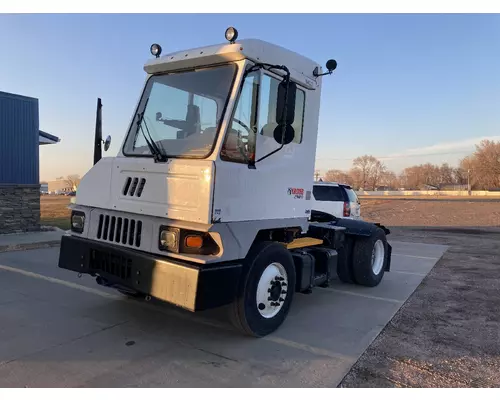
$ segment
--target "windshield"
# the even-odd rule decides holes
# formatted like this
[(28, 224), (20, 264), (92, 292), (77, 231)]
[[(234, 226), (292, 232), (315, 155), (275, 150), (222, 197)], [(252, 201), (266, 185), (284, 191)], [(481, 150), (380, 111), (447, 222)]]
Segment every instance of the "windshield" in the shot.
[[(204, 158), (211, 153), (230, 92), (236, 69), (236, 65), (226, 65), (217, 67), (170, 74), (152, 76), (147, 83), (138, 110), (138, 114), (144, 111), (143, 128), (145, 124), (153, 140), (157, 147), (162, 148), (167, 157), (179, 157)], [(126, 156), (151, 156), (151, 152), (142, 132), (137, 130), (137, 114), (130, 129), (123, 151)]]

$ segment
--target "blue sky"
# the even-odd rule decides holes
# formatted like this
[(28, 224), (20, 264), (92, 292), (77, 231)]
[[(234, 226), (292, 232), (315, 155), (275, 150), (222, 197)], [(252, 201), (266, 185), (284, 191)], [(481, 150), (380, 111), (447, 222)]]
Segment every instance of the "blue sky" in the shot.
[(61, 138), (61, 143), (40, 148), (41, 179), (74, 173), (83, 174), (91, 167), (96, 99), (101, 96), (103, 103), (103, 131), (114, 139), (108, 155), (116, 154), (125, 133), (145, 78), (143, 63), (150, 58), (149, 47), (152, 42), (160, 42), (165, 52), (223, 42), (224, 31), (229, 24), (237, 27), (241, 38), (257, 38), (272, 41), (323, 63), (330, 57), (339, 61), (334, 75), (325, 79), (323, 86), (317, 158), (317, 167), (322, 170), (330, 168), (349, 168), (354, 157), (364, 154), (387, 157), (382, 160), (395, 170), (420, 162), (454, 162), (475, 149), (473, 145), (483, 137), (500, 138), (500, 15), (363, 14), (283, 15), (242, 14), (178, 15), (52, 15), (0, 15), (0, 48), (2, 53), (0, 90), (38, 97), (40, 104), (40, 128)]

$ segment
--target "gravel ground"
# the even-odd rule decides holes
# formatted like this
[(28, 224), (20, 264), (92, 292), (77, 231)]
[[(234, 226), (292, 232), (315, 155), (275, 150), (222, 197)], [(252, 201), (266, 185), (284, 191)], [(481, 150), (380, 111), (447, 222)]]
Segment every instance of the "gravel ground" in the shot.
[(500, 202), (494, 200), (489, 202), (446, 200), (427, 200), (429, 201), (388, 199), (386, 200), (361, 198), (361, 214), (364, 219), (371, 221), (377, 221), (388, 226), (494, 226), (500, 227)]
[(394, 228), (391, 235), (394, 240), (414, 241), (426, 243), (446, 244), (451, 247), (400, 310), (358, 361), (341, 383), (340, 387), (500, 387), (500, 250), (498, 244), (500, 240), (500, 229), (488, 228)]

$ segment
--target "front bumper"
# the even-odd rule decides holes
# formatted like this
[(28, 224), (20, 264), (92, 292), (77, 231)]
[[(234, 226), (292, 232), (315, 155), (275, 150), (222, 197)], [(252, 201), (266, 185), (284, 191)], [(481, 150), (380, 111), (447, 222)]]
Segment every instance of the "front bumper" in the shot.
[(62, 236), (59, 260), (59, 267), (65, 269), (94, 276), (99, 276), (111, 286), (119, 287), (139, 292), (157, 299), (168, 302), (191, 311), (199, 311), (225, 305), (233, 301), (236, 296), (239, 279), (242, 267), (240, 263), (198, 265), (179, 261), (117, 246), (98, 242), (73, 236)]

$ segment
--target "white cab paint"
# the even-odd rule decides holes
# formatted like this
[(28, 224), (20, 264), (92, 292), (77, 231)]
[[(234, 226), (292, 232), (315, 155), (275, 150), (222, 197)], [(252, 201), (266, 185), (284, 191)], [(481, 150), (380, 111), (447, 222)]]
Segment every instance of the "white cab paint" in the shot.
[[(116, 157), (118, 158), (103, 158), (85, 175), (78, 189), (75, 203), (79, 205), (160, 217), (178, 220), (209, 224), (211, 220), (213, 179), (214, 171), (213, 162), (209, 160), (170, 159), (166, 164), (155, 164), (151, 158)], [(145, 179), (145, 183), (141, 196), (124, 194), (123, 191), (128, 177), (132, 178)]]
[[(77, 192), (74, 206), (84, 208), (97, 209), (87, 221), (95, 225), (97, 212), (120, 213), (124, 218), (128, 213), (135, 219), (139, 214), (143, 216), (145, 237), (140, 249), (157, 253), (157, 230), (160, 224), (170, 220), (176, 226), (183, 223), (196, 224), (203, 230), (212, 230), (211, 225), (216, 222), (237, 223), (255, 222), (266, 225), (267, 221), (276, 221), (281, 226), (288, 226), (285, 221), (291, 221), (304, 229), (304, 224), (295, 221), (307, 221), (312, 205), (312, 177), (314, 172), (321, 89), (321, 77), (314, 77), (313, 72), (316, 67), (322, 72), (321, 66), (309, 59), (294, 52), (264, 41), (248, 39), (240, 41), (236, 44), (223, 44), (173, 53), (152, 60), (143, 67), (147, 74), (145, 86), (152, 74), (160, 74), (231, 62), (237, 65), (238, 69), (220, 124), (220, 129), (215, 141), (213, 150), (205, 159), (171, 158), (165, 163), (155, 163), (152, 157), (125, 156), (121, 147), (116, 157), (104, 158), (91, 168), (83, 178)], [(285, 145), (281, 150), (260, 162), (252, 169), (245, 164), (223, 161), (219, 156), (232, 115), (244, 71), (253, 61), (287, 66), (291, 73), (291, 78), (305, 94), (302, 142)], [(273, 139), (258, 132), (256, 140), (256, 159), (280, 147)], [(141, 197), (124, 194), (123, 190), (128, 177), (146, 180)], [(135, 122), (141, 99), (140, 95), (128, 128), (135, 130)], [(95, 226), (86, 226), (84, 235), (97, 230)], [(148, 218), (158, 218), (158, 224), (151, 224)], [(281, 79), (278, 71), (275, 76)]]

